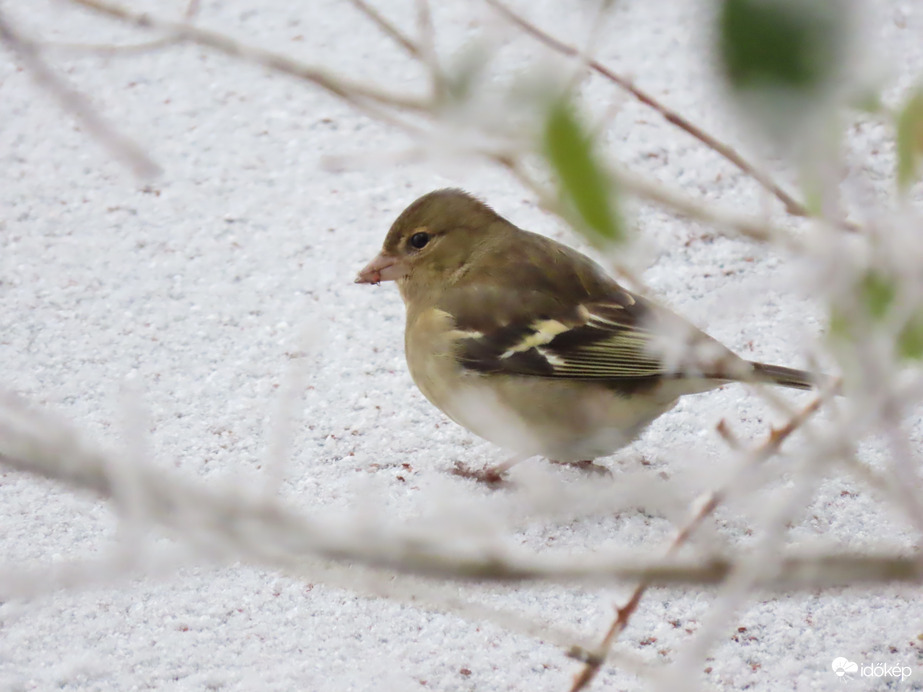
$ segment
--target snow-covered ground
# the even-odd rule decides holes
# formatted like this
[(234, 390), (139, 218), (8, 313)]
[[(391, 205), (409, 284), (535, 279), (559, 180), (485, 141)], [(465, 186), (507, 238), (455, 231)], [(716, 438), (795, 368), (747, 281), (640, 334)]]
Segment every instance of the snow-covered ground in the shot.
[[(0, 53), (0, 387), (59, 417), (123, 459), (139, 458), (217, 490), (275, 488), (288, 508), (312, 517), (417, 525), (456, 535), (508, 530), (521, 546), (586, 553), (622, 546), (661, 555), (690, 500), (715, 485), (727, 455), (713, 425), (725, 416), (742, 440), (757, 440), (779, 415), (740, 384), (684, 400), (632, 446), (603, 462), (614, 474), (607, 480), (534, 460), (513, 471), (523, 489), (492, 491), (448, 474), (456, 460), (476, 467), (501, 460), (503, 453), (445, 419), (413, 386), (402, 358), (403, 307), (394, 286), (354, 286), (355, 272), (376, 253), (393, 218), (419, 194), (445, 185), (467, 188), (519, 225), (586, 247), (499, 168), (479, 161), (403, 161), (409, 138), (303, 81), (191, 43), (106, 55), (56, 48), (44, 53), (54, 68), (119, 130), (141, 144), (164, 172), (142, 182), (82, 129), (9, 50)], [(566, 690), (579, 667), (553, 632), (576, 632), (585, 644), (597, 643), (632, 586), (448, 585), (402, 577), (377, 580), (362, 569), (309, 563), (288, 573), (212, 559), (144, 526), (144, 510), (122, 512), (88, 494), (0, 467), (0, 690)], [(703, 683), (724, 690), (923, 689), (923, 602), (918, 588), (877, 586), (785, 594), (757, 593), (726, 623), (698, 669)], [(716, 237), (707, 229), (641, 204), (632, 211), (644, 249), (636, 267), (653, 294), (747, 358), (805, 367), (805, 340), (823, 330), (823, 312), (794, 278), (805, 268), (748, 241)], [(598, 58), (707, 129), (740, 147), (746, 139), (723, 102), (709, 63), (710, 2), (620, 0), (596, 41)], [(225, 2), (203, 2), (195, 24), (401, 93), (424, 92), (426, 73), (344, 0)], [(584, 95), (601, 107), (621, 106), (605, 136), (623, 166), (743, 214), (778, 206), (722, 159), (600, 79)], [(902, 515), (853, 479), (830, 474), (790, 532), (791, 542), (871, 549), (910, 546), (915, 540)], [(668, 666), (688, 654), (716, 596), (711, 588), (652, 588), (614, 650), (637, 662)], [(447, 62), (487, 35), (502, 45), (496, 77), (544, 69), (553, 59), (479, 2), (433, 2), (437, 47)], [(912, 2), (875, 0), (866, 31), (869, 54), (891, 99), (923, 74), (923, 9)], [(0, 11), (25, 34), (64, 43), (137, 42), (148, 37), (59, 1), (0, 4)], [(847, 131), (848, 161), (872, 194), (885, 195), (894, 165), (890, 131), (870, 121)], [(554, 516), (533, 489), (557, 484), (561, 498), (630, 480), (645, 486), (649, 498), (614, 513)], [(572, 2), (518, 2), (527, 16), (570, 43), (582, 44), (591, 17)], [(744, 546), (760, 506), (732, 506), (718, 512), (719, 541)], [(616, 662), (603, 668), (592, 689), (648, 689), (650, 678)], [(835, 676), (831, 661), (911, 667), (910, 679)], [(381, 0), (374, 5), (410, 34), (417, 24), (412, 0)], [(180, 17), (183, 3), (146, 3), (158, 17)], [(271, 453), (276, 439), (289, 440), (281, 455)]]

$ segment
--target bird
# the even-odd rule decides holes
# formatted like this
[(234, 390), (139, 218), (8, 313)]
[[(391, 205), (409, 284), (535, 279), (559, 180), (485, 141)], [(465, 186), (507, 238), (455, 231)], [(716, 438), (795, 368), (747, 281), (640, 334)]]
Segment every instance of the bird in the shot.
[(732, 381), (760, 382), (803, 390), (819, 387), (822, 378), (807, 371), (746, 360), (665, 307), (624, 288), (595, 261), (562, 243), (518, 227), (480, 200), (460, 189), (439, 189), (422, 196), (410, 204), (391, 225), (379, 254), (358, 273), (356, 284), (396, 283), (406, 308), (405, 355), (411, 378), (426, 398), (455, 422), (514, 455), (506, 462), (477, 473), (461, 467), (461, 474), (494, 483), (516, 462), (536, 455), (563, 463), (588, 464), (629, 444), (655, 419), (673, 407), (681, 396), (704, 392)]

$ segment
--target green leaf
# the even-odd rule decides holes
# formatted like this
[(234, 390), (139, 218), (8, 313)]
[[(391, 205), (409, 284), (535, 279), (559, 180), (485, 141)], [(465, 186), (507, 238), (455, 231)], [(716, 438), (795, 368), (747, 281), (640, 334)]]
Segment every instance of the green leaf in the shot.
[(719, 16), (719, 53), (728, 82), (736, 90), (779, 88), (812, 92), (829, 82), (837, 65), (844, 32), (838, 13), (845, 11), (844, 2), (833, 0), (723, 0)]
[(840, 339), (844, 339), (849, 337), (851, 333), (851, 322), (845, 312), (837, 306), (833, 306), (831, 310), (829, 325), (829, 333), (833, 336)]
[[(832, 337), (843, 342), (850, 342), (862, 336), (862, 332), (875, 327), (875, 323), (880, 323), (894, 306), (898, 291), (898, 282), (876, 270), (870, 270), (863, 278), (857, 288), (866, 309), (866, 315), (857, 315), (845, 310), (841, 306), (833, 305), (830, 312), (829, 332)], [(896, 339), (895, 352), (901, 359), (923, 360), (923, 312), (917, 311), (903, 326)]]
[(884, 111), (884, 107), (881, 98), (880, 92), (869, 87), (866, 87), (854, 95), (850, 100), (850, 106), (859, 111), (870, 114), (879, 114)]
[(917, 315), (907, 323), (899, 336), (898, 343), (899, 352), (901, 356), (908, 359), (919, 360), (923, 359), (923, 315)]
[(444, 73), (443, 93), (438, 96), (445, 98), (450, 104), (461, 104), (470, 100), (483, 77), (493, 50), (485, 41), (475, 40), (461, 51), (454, 58)]
[(803, 181), (802, 183), (803, 203), (808, 212), (811, 216), (820, 217), (823, 215), (823, 190), (821, 182), (817, 176), (804, 173), (802, 177)]
[(893, 280), (875, 271), (871, 271), (863, 278), (862, 292), (869, 315), (877, 320), (884, 317), (892, 305), (898, 291)]
[(618, 243), (625, 240), (626, 233), (616, 207), (616, 191), (613, 182), (597, 161), (591, 137), (585, 132), (567, 101), (559, 100), (552, 104), (546, 120), (543, 136), (544, 153), (558, 179), (562, 198), (573, 207), (585, 227), (591, 240), (597, 243)]
[(917, 177), (920, 166), (920, 160), (923, 153), (923, 90), (916, 88), (898, 115), (896, 126), (897, 170), (897, 181), (899, 190), (904, 191), (914, 182)]
[[(880, 320), (885, 317), (893, 305), (897, 295), (897, 285), (894, 279), (886, 277), (879, 273), (870, 271), (863, 280), (862, 289), (869, 315), (876, 320)], [(920, 360), (923, 356), (923, 315), (917, 313), (904, 326), (897, 338), (897, 353), (903, 358)]]

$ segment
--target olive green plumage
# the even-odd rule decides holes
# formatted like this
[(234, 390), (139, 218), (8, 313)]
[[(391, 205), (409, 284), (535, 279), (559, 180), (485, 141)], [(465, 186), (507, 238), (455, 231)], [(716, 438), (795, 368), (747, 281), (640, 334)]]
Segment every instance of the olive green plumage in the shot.
[[(408, 309), (404, 344), (411, 375), (428, 399), (455, 420), (480, 435), (521, 454), (541, 454), (559, 460), (589, 459), (611, 453), (628, 442), (684, 394), (706, 391), (732, 379), (758, 381), (809, 390), (817, 379), (805, 371), (745, 361), (674, 313), (621, 287), (597, 264), (579, 252), (547, 238), (518, 228), (487, 206), (460, 190), (435, 190), (415, 201), (393, 223), (380, 253), (356, 278), (362, 284), (395, 279)], [(684, 356), (671, 363), (662, 355), (664, 341), (685, 341)]]

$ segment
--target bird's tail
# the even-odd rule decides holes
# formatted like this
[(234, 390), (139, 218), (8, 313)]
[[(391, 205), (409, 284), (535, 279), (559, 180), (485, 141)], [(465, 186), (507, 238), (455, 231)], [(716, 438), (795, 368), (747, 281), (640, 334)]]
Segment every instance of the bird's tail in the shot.
[(757, 380), (763, 380), (776, 385), (805, 390), (817, 388), (826, 388), (834, 385), (833, 380), (828, 376), (786, 367), (754, 362), (750, 362)]

